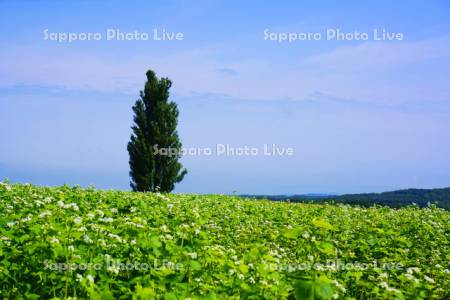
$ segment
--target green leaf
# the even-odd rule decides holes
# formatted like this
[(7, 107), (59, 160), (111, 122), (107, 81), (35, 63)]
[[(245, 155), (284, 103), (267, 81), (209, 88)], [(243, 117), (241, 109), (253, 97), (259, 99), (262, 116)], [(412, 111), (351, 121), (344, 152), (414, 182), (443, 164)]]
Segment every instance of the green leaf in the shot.
[(323, 276), (318, 278), (314, 280), (306, 280), (308, 279), (297, 280), (294, 284), (294, 295), (296, 299), (307, 300), (319, 300), (330, 299), (333, 295), (333, 288), (331, 284), (329, 279)]
[(295, 282), (294, 287), (294, 294), (296, 299), (307, 300), (314, 300), (314, 285), (312, 281), (300, 280)]
[(134, 299), (138, 300), (142, 300), (151, 299), (157, 296), (153, 288), (149, 287), (146, 287), (142, 288), (141, 286), (137, 286), (135, 293), (133, 296)]
[(283, 236), (289, 239), (297, 239), (298, 235), (299, 237), (300, 229), (296, 228), (291, 228), (293, 229), (288, 229), (283, 232)]
[(335, 252), (333, 244), (332, 244), (328, 242), (322, 242), (318, 245), (318, 249), (323, 253), (328, 255), (332, 255), (336, 253)]
[(209, 294), (203, 299), (208, 300), (216, 300), (217, 298), (216, 294), (214, 293), (210, 293), (212, 294)]
[(315, 285), (315, 294), (317, 297), (317, 299), (330, 299), (333, 295), (333, 288), (331, 284), (327, 278), (320, 278), (316, 280)]
[(178, 299), (176, 295), (173, 293), (167, 293), (164, 295), (164, 299), (167, 300), (176, 300)]
[(248, 273), (248, 266), (244, 264), (240, 264), (242, 265), (239, 265), (239, 270), (244, 274)]
[(162, 244), (160, 240), (159, 237), (155, 236), (152, 236), (149, 241), (150, 246), (154, 248), (159, 248), (163, 245)]
[(322, 219), (313, 219), (312, 222), (313, 225), (317, 227), (329, 230), (333, 230), (334, 228), (331, 224), (326, 221)]
[(112, 292), (108, 290), (101, 292), (101, 300), (113, 300), (115, 299), (112, 293), (110, 293)]
[(191, 269), (197, 271), (197, 270), (201, 270), (202, 268), (201, 264), (199, 262), (195, 261), (190, 261), (190, 265)]

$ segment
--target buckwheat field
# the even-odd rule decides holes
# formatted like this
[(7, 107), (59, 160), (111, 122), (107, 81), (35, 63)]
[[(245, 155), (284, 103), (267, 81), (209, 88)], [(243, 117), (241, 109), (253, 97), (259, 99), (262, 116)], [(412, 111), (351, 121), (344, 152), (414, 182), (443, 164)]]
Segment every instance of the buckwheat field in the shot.
[(398, 209), (379, 207), (363, 208), (355, 206), (324, 204), (299, 204), (246, 199), (231, 196), (142, 193), (88, 189), (67, 186), (55, 188), (18, 185), (2, 182), (0, 188), (0, 299), (261, 299), (450, 299), (450, 216), (448, 211), (433, 206), (422, 209), (414, 206)]

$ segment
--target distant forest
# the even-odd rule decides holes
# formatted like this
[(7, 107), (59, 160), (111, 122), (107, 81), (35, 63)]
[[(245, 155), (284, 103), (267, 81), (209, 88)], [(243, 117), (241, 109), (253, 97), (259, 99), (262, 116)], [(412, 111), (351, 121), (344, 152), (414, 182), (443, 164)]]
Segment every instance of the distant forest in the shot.
[(304, 202), (304, 203), (311, 202), (316, 202), (342, 203), (354, 205), (368, 206), (377, 205), (387, 206), (395, 208), (411, 205), (416, 205), (420, 207), (425, 207), (430, 204), (434, 204), (439, 207), (447, 209), (450, 209), (450, 186), (449, 188), (429, 189), (409, 189), (378, 193), (349, 194), (337, 196), (331, 195), (313, 195), (315, 194), (304, 195), (241, 195), (245, 197), (260, 199), (267, 199), (277, 201)]

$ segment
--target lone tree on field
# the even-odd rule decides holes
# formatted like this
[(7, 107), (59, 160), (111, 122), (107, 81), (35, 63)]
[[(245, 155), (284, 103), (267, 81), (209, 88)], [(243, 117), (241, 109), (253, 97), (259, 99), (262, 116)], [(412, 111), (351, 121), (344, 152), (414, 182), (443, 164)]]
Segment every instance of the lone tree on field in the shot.
[(156, 191), (169, 192), (173, 190), (175, 183), (180, 182), (187, 173), (187, 172), (178, 161), (181, 155), (181, 145), (176, 128), (177, 128), (177, 120), (179, 113), (176, 103), (169, 101), (169, 92), (172, 82), (167, 78), (158, 79), (154, 71), (149, 70), (146, 74), (147, 78), (144, 91), (140, 91), (140, 99), (138, 99), (133, 107), (134, 115), (134, 123), (132, 127), (132, 135), (127, 147), (129, 154), (129, 160), (131, 181), (130, 185), (134, 191)]

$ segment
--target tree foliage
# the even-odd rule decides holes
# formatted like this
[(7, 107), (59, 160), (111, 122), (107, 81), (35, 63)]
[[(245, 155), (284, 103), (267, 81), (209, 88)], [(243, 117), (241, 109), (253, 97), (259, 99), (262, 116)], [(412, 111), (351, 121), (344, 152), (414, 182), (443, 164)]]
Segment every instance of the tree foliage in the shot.
[[(175, 183), (179, 182), (183, 179), (187, 172), (182, 166), (179, 161), (181, 149), (181, 143), (177, 131), (178, 116), (179, 112), (176, 103), (169, 101), (169, 92), (172, 82), (167, 78), (158, 79), (154, 71), (149, 70), (146, 74), (147, 78), (144, 90), (140, 92), (140, 97), (135, 103), (133, 107), (134, 117), (134, 123), (132, 127), (133, 132), (127, 148), (129, 153), (130, 176), (132, 180), (130, 184), (134, 191), (156, 191), (169, 192), (173, 190)], [(168, 152), (172, 155), (162, 155), (154, 149), (170, 149), (175, 150)]]

